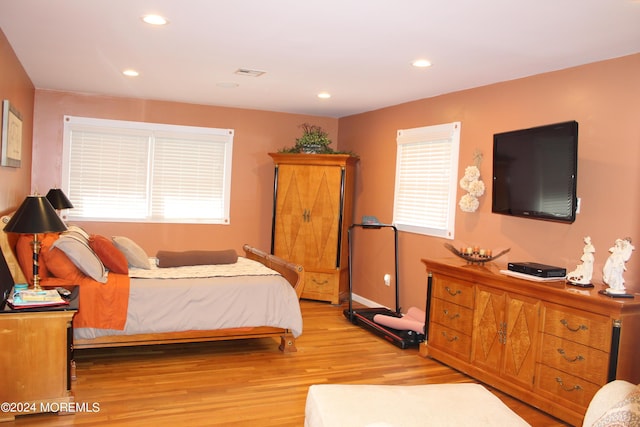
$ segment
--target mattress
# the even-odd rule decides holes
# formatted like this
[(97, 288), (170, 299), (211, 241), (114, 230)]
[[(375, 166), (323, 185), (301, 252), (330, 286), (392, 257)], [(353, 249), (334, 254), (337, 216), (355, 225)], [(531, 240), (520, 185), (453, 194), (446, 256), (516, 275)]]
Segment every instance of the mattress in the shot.
[[(302, 334), (302, 319), (299, 302), (295, 291), (286, 279), (273, 270), (269, 269), (254, 261), (242, 259), (237, 267), (245, 268), (244, 272), (237, 275), (226, 273), (202, 273), (203, 277), (191, 277), (178, 272), (172, 275), (167, 275), (167, 269), (161, 269), (163, 277), (155, 277), (149, 273), (131, 272), (131, 277), (126, 321), (124, 330), (87, 328), (74, 328), (74, 338), (79, 339), (91, 339), (103, 336), (174, 332), (194, 330), (210, 330), (266, 326), (289, 329), (295, 337)], [(246, 262), (258, 264), (260, 271), (253, 273), (247, 272), (245, 266)], [(139, 278), (143, 274), (148, 278)]]

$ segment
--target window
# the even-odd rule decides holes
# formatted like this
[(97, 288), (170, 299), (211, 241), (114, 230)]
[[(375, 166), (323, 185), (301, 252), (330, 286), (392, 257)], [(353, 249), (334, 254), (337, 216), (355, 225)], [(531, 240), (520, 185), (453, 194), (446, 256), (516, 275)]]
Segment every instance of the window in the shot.
[(113, 221), (203, 223), (229, 224), (229, 209), (233, 130), (110, 120), (64, 116), (63, 169), (62, 186), (74, 206), (68, 213), (70, 219)]
[(397, 131), (397, 152), (393, 223), (399, 230), (452, 239), (454, 238), (458, 160), (460, 131), (460, 122)]

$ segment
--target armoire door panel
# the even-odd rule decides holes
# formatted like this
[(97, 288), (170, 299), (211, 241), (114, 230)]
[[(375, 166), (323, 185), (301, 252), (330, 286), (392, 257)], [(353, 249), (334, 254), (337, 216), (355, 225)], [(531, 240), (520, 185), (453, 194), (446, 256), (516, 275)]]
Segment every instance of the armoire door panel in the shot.
[(298, 186), (298, 180), (294, 170), (284, 167), (279, 170), (279, 177), (276, 210), (276, 218), (275, 225), (276, 229), (274, 247), (275, 253), (293, 262), (301, 263), (303, 257), (298, 256), (297, 245), (304, 245), (303, 238), (299, 239), (300, 236), (305, 234), (302, 230), (304, 226), (303, 206), (303, 202), (300, 197), (301, 192)]
[(336, 268), (336, 252), (338, 241), (339, 220), (340, 206), (340, 192), (335, 190), (340, 188), (340, 169), (335, 167), (321, 167), (317, 172), (317, 176), (318, 180), (312, 180), (313, 188), (313, 199), (310, 210), (310, 225), (312, 229), (313, 242), (318, 268)]

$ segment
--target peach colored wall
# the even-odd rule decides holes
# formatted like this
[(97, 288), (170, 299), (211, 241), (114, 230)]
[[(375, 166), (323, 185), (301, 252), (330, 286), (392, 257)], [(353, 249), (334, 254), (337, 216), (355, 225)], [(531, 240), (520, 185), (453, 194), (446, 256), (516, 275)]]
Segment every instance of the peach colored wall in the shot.
[[(214, 249), (233, 248), (240, 252), (243, 244), (247, 243), (265, 250), (270, 250), (273, 188), (273, 163), (267, 153), (295, 144), (295, 140), (301, 133), (299, 125), (305, 122), (319, 125), (328, 131), (333, 141), (337, 140), (337, 119), (271, 112), (180, 103), (111, 97), (42, 90), (37, 90), (35, 99), (34, 155), (32, 183), (40, 192), (46, 192), (49, 188), (60, 184), (63, 136), (63, 115), (95, 117), (99, 118), (235, 129), (233, 152), (230, 225), (110, 223), (84, 222), (79, 224), (90, 232), (107, 235), (125, 235), (139, 243), (151, 256), (159, 250)], [(338, 148), (335, 141), (333, 147)]]
[[(640, 192), (639, 188), (640, 134), (640, 54), (430, 98), (339, 119), (341, 149), (354, 151), (362, 155), (358, 166), (355, 217), (374, 214), (385, 224), (392, 221), (397, 130), (457, 121), (461, 121), (461, 146), (459, 172), (460, 178), (466, 166), (473, 164), (473, 153), (477, 148), (484, 154), (480, 175), (488, 189), (481, 199), (477, 213), (456, 212), (455, 242), (494, 248), (512, 248), (499, 262), (505, 265), (510, 261), (533, 261), (566, 267), (569, 271), (580, 263), (584, 236), (590, 235), (596, 248), (595, 280), (601, 283), (602, 267), (616, 238), (631, 236), (637, 249), (627, 264), (628, 269), (624, 276), (628, 288), (640, 292)], [(578, 195), (582, 200), (581, 211), (572, 225), (491, 214), (492, 135), (499, 132), (576, 119), (579, 123)], [(364, 230), (354, 236), (354, 293), (390, 307), (395, 305), (391, 288), (384, 287), (383, 274), (393, 271), (392, 236)], [(452, 255), (442, 246), (447, 240), (400, 232), (400, 269), (401, 305), (405, 310), (411, 306), (424, 307), (426, 292), (426, 273), (420, 258), (439, 257)], [(462, 193), (458, 188), (458, 200)]]
[[(17, 208), (29, 193), (31, 174), (32, 144), (34, 86), (17, 58), (4, 34), (0, 29), (0, 101), (8, 99), (11, 103), (21, 114), (23, 123), (22, 162), (20, 168), (6, 167), (0, 167), (0, 213), (4, 214)], [(1, 103), (0, 104), (0, 117), (2, 116)]]

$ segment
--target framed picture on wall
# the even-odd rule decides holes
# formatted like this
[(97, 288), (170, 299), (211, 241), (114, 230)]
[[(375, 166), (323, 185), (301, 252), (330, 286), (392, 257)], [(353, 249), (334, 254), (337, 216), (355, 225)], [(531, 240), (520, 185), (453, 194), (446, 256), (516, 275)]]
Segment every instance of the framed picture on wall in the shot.
[(9, 100), (4, 100), (2, 106), (1, 150), (0, 166), (21, 167), (22, 132), (22, 115), (10, 104)]

